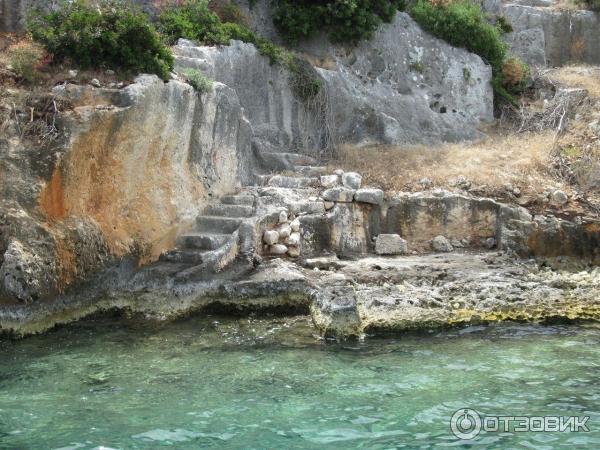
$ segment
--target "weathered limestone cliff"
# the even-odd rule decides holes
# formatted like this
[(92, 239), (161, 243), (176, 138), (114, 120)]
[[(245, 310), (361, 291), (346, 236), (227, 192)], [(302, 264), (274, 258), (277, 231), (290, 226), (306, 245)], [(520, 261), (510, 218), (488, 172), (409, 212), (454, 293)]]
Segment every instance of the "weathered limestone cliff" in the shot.
[(247, 115), (253, 126), (260, 151), (272, 151), (284, 148), (310, 151), (323, 146), (329, 142), (366, 144), (371, 143), (432, 143), (474, 138), (478, 136), (477, 126), (493, 118), (493, 97), (491, 85), (491, 69), (477, 56), (451, 46), (424, 33), (407, 14), (399, 13), (392, 24), (386, 25), (370, 40), (351, 49), (331, 45), (324, 39), (306, 43), (304, 48), (325, 83), (325, 93), (317, 101), (307, 104), (294, 97), (288, 73), (279, 66), (271, 65), (268, 59), (260, 56), (253, 45), (237, 42), (225, 47), (199, 47), (183, 39), (176, 48), (178, 68), (192, 67), (202, 70), (208, 77), (235, 87)]
[(484, 2), (484, 8), (494, 16), (504, 16), (512, 27), (514, 31), (507, 36), (507, 40), (511, 47), (511, 52), (521, 57), (524, 61), (533, 66), (543, 67), (547, 66), (556, 67), (575, 62), (594, 64), (600, 64), (600, 44), (598, 40), (598, 31), (600, 27), (600, 16), (597, 12), (585, 10), (562, 9), (558, 2), (551, 0), (522, 0), (518, 1), (494, 1)]
[(61, 127), (65, 139), (39, 155), (35, 146), (16, 137), (18, 124), (14, 122), (8, 136), (0, 141), (2, 151), (3, 205), (2, 252), (4, 256), (1, 270), (3, 281), (3, 297), (28, 301), (52, 297), (73, 282), (99, 270), (121, 257), (132, 256), (146, 260), (155, 259), (161, 251), (172, 246), (177, 232), (192, 220), (211, 198), (230, 192), (249, 180), (251, 172), (249, 128), (234, 90), (217, 83), (212, 92), (201, 97), (188, 85), (177, 81), (164, 83), (154, 76), (142, 76), (125, 89), (101, 89), (71, 85), (60, 86), (53, 91), (58, 104), (69, 105), (70, 110), (61, 112)]

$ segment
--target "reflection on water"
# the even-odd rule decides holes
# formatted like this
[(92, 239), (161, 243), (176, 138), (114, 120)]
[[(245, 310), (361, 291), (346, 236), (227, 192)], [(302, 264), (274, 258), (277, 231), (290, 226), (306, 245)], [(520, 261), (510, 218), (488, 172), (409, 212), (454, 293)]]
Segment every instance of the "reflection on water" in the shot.
[(361, 343), (324, 343), (315, 337), (308, 318), (256, 320), (214, 318), (196, 318), (152, 328), (103, 320), (80, 323), (48, 334), (19, 341), (0, 341), (0, 449), (89, 449), (101, 447), (118, 449), (175, 448), (422, 448), (462, 446), (449, 431), (449, 417), (460, 407), (471, 407), (488, 414), (519, 415), (590, 415), (590, 433), (485, 433), (475, 442), (485, 448), (600, 448), (600, 329), (592, 325), (543, 327), (524, 325), (482, 327), (404, 336), (394, 339), (369, 339)]

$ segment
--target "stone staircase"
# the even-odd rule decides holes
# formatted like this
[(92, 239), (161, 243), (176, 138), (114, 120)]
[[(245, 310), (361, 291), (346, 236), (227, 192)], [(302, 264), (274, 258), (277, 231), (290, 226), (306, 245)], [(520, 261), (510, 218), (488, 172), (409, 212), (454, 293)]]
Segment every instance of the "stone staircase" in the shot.
[[(327, 168), (319, 165), (315, 159), (309, 156), (294, 153), (276, 152), (262, 152), (260, 156), (263, 168), (271, 173), (256, 176), (255, 186), (246, 186), (240, 193), (224, 196), (215, 203), (208, 205), (196, 220), (192, 230), (181, 235), (176, 239), (175, 248), (162, 253), (154, 268), (147, 269), (160, 275), (157, 280), (163, 276), (175, 276), (175, 279), (203, 279), (221, 271), (231, 264), (244, 249), (253, 248), (257, 223), (273, 212), (273, 205), (290, 206), (289, 202), (284, 200), (288, 194), (303, 198), (314, 194), (319, 185), (320, 176), (327, 173)], [(305, 200), (300, 208), (306, 212), (315, 212), (315, 204)], [(290, 192), (281, 196), (274, 194), (273, 190), (280, 192)], [(322, 203), (319, 207), (316, 211), (322, 210)]]
[(327, 168), (323, 166), (319, 166), (317, 160), (311, 156), (293, 153), (277, 152), (260, 152), (258, 155), (263, 167), (269, 174), (257, 176), (257, 184), (260, 186), (294, 189), (310, 188), (319, 186), (319, 177), (327, 173)]
[(202, 215), (198, 216), (193, 230), (178, 237), (175, 248), (162, 254), (158, 260), (163, 263), (171, 263), (183, 266), (192, 266), (205, 273), (215, 273), (221, 271), (238, 256), (240, 234), (239, 229), (243, 222), (253, 217), (255, 212), (255, 198), (251, 195), (242, 193), (242, 194), (223, 196), (218, 203), (207, 206)]

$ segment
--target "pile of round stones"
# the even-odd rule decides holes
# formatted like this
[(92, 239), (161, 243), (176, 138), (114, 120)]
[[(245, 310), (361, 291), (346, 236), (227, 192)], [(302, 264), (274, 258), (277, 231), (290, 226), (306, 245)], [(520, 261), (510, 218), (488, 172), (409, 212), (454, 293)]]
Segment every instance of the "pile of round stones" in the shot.
[(268, 252), (272, 255), (287, 255), (291, 257), (298, 257), (300, 254), (300, 221), (298, 218), (290, 217), (287, 211), (284, 210), (279, 213), (278, 223), (274, 229), (264, 231), (263, 236), (263, 241)]

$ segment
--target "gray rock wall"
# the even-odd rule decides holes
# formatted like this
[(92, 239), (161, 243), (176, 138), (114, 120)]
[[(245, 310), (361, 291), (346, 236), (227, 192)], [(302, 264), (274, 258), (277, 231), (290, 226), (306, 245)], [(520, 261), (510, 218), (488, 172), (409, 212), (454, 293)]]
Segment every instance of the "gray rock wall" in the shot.
[(504, 15), (508, 18), (514, 29), (515, 40), (526, 34), (530, 34), (532, 30), (542, 30), (544, 35), (545, 53), (546, 62), (550, 66), (559, 66), (571, 62), (583, 62), (591, 64), (600, 64), (600, 17), (597, 13), (590, 11), (559, 11), (541, 7), (534, 7), (508, 4), (503, 7)]
[(491, 85), (491, 70), (479, 57), (464, 50), (452, 47), (422, 31), (407, 14), (399, 13), (391, 24), (384, 25), (371, 40), (360, 43), (356, 48), (349, 50), (342, 47), (325, 47), (322, 40), (308, 45), (307, 50), (332, 59), (335, 69), (320, 68), (319, 72), (327, 82), (331, 104), (339, 141), (362, 144), (381, 143), (385, 144), (451, 142), (478, 137), (477, 125), (493, 118), (493, 95)]
[(511, 52), (530, 64), (536, 66), (559, 66), (574, 62), (581, 62), (591, 64), (600, 64), (600, 15), (594, 11), (579, 10), (573, 11), (554, 9), (552, 1), (536, 1), (529, 0), (518, 2), (511, 2), (501, 5), (499, 9), (494, 6), (487, 5), (487, 10), (494, 15), (504, 15), (513, 28), (514, 32), (507, 35), (507, 40), (511, 47)]
[(398, 14), (393, 23), (384, 25), (372, 39), (352, 48), (330, 45), (325, 38), (304, 43), (302, 49), (311, 61), (321, 66), (316, 68), (324, 83), (324, 98), (317, 111), (294, 96), (287, 71), (279, 65), (273, 65), (251, 45), (237, 42), (225, 47), (199, 47), (182, 39), (176, 48), (177, 66), (180, 70), (192, 67), (200, 70), (208, 76), (235, 89), (255, 132), (256, 141), (260, 150), (309, 152), (324, 145), (328, 139), (338, 143), (368, 144), (377, 143), (392, 144), (454, 142), (479, 136), (478, 125), (493, 118), (493, 95), (491, 85), (491, 70), (479, 57), (464, 50), (455, 48), (423, 32), (407, 14)]

